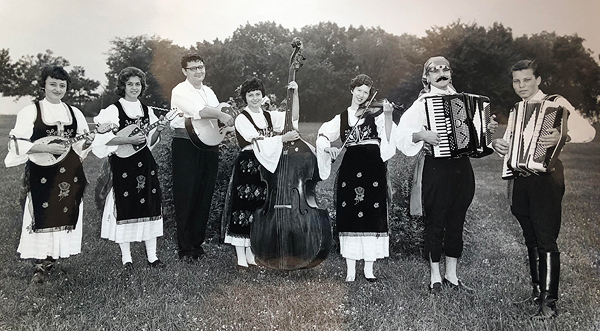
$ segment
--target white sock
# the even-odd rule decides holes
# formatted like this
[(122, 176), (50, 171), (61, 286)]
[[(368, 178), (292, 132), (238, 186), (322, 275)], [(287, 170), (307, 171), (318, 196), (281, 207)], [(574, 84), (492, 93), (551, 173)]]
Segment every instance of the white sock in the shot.
[(149, 239), (145, 241), (146, 250), (148, 262), (152, 263), (158, 260), (156, 252), (157, 246), (157, 238), (155, 237), (156, 238)]
[(251, 250), (251, 247), (246, 247), (245, 249), (246, 259), (248, 264), (251, 265), (256, 265), (255, 258), (255, 257)]
[(122, 263), (124, 264), (128, 262), (132, 262), (132, 260), (130, 248), (130, 244), (129, 242), (125, 242), (119, 244), (121, 250), (122, 256)]
[(450, 257), (446, 257), (445, 262), (445, 278), (449, 281), (454, 284), (458, 284), (457, 269), (458, 258)]
[(245, 248), (244, 246), (235, 246), (236, 253), (237, 257), (237, 264), (241, 266), (248, 267), (248, 264), (246, 259)]
[(432, 262), (430, 257), (430, 267), (431, 271), (430, 278), (430, 287), (432, 287), (434, 283), (440, 282), (442, 281), (440, 271), (440, 267), (439, 269), (440, 263), (438, 262)]
[(350, 282), (355, 280), (355, 276), (356, 270), (355, 272), (356, 264), (356, 260), (355, 260), (347, 258), (346, 257), (347, 271), (346, 281)]
[(364, 274), (365, 278), (372, 278), (370, 279), (376, 278), (373, 273), (373, 271), (374, 261), (365, 261), (364, 264)]

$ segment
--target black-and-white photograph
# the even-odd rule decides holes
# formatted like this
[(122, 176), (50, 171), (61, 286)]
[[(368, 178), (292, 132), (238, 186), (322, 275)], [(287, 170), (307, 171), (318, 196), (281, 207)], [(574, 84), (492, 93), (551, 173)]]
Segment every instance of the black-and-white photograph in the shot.
[(566, 1), (376, 0), (235, 1), (193, 0), (1, 1), (0, 6), (0, 136), (2, 166), (0, 198), (0, 330), (197, 330), (201, 331), (494, 330), (600, 330), (600, 47), (600, 2), (589, 0)]

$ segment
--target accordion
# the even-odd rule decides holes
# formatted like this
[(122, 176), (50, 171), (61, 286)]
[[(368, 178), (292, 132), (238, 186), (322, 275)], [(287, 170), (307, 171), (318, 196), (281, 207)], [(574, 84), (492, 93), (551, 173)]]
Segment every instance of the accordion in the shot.
[(493, 150), (488, 146), (492, 139), (492, 133), (487, 129), (491, 119), (489, 98), (473, 94), (461, 93), (460, 94), (425, 97), (427, 121), (430, 130), (439, 134), (441, 138), (440, 144), (432, 147), (432, 154), (434, 158), (451, 158), (464, 156), (481, 157), (492, 154)]
[[(551, 99), (528, 101), (522, 101), (516, 104), (510, 111), (507, 125), (508, 139), (508, 151), (504, 158), (502, 174), (502, 179), (511, 179), (520, 174), (535, 174), (541, 172), (548, 172), (552, 170), (567, 137), (567, 124), (568, 110), (557, 103)], [(559, 128), (561, 135), (558, 145), (548, 148), (544, 148), (539, 141), (540, 137), (546, 135), (551, 128)]]

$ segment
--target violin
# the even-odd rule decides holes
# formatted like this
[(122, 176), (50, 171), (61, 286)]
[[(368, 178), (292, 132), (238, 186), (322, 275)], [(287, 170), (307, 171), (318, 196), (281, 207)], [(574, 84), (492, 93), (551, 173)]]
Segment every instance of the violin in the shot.
[[(327, 257), (331, 246), (333, 234), (330, 218), (326, 210), (317, 207), (315, 189), (319, 179), (317, 162), (313, 147), (301, 139), (292, 141), (285, 142), (276, 171), (272, 174), (262, 166), (260, 171), (261, 179), (267, 184), (265, 204), (255, 211), (250, 234), (251, 249), (258, 263), (269, 268), (284, 270), (292, 270), (315, 267)], [(291, 57), (288, 83), (295, 80), (295, 74), (305, 58), (301, 55), (302, 45), (301, 40), (296, 37), (292, 43), (294, 50)], [(293, 90), (288, 88), (285, 124), (282, 134), (293, 130), (292, 122)]]
[(388, 102), (387, 99), (382, 99), (381, 101), (373, 102), (368, 101), (360, 105), (355, 115), (360, 118), (373, 117), (379, 116), (383, 111), (384, 104), (387, 102), (392, 106), (392, 111), (396, 112), (399, 111), (404, 111), (403, 105), (397, 105), (392, 102)]

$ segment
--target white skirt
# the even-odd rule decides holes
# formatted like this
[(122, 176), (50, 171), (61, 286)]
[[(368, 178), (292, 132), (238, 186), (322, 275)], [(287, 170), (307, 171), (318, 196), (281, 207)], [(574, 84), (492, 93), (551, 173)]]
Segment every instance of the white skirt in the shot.
[(81, 253), (82, 234), (83, 222), (83, 201), (79, 206), (79, 215), (75, 229), (68, 231), (67, 230), (41, 233), (36, 233), (31, 230), (33, 218), (33, 206), (31, 203), (30, 195), (28, 195), (25, 204), (20, 241), (17, 251), (22, 259), (27, 259), (31, 258), (38, 259), (45, 259), (49, 256), (55, 259), (60, 258), (64, 258)]
[(116, 222), (116, 205), (112, 188), (107, 197), (103, 212), (101, 227), (101, 238), (108, 239), (117, 243), (134, 242), (139, 242), (158, 237), (163, 236), (163, 221), (162, 217), (154, 221), (131, 223), (118, 225)]
[(226, 233), (224, 243), (233, 245), (234, 246), (250, 247), (250, 238), (234, 237), (229, 235), (229, 233)]
[(389, 236), (339, 236), (340, 244), (340, 250), (342, 257), (357, 260), (374, 261), (378, 259), (384, 258), (389, 256)]

